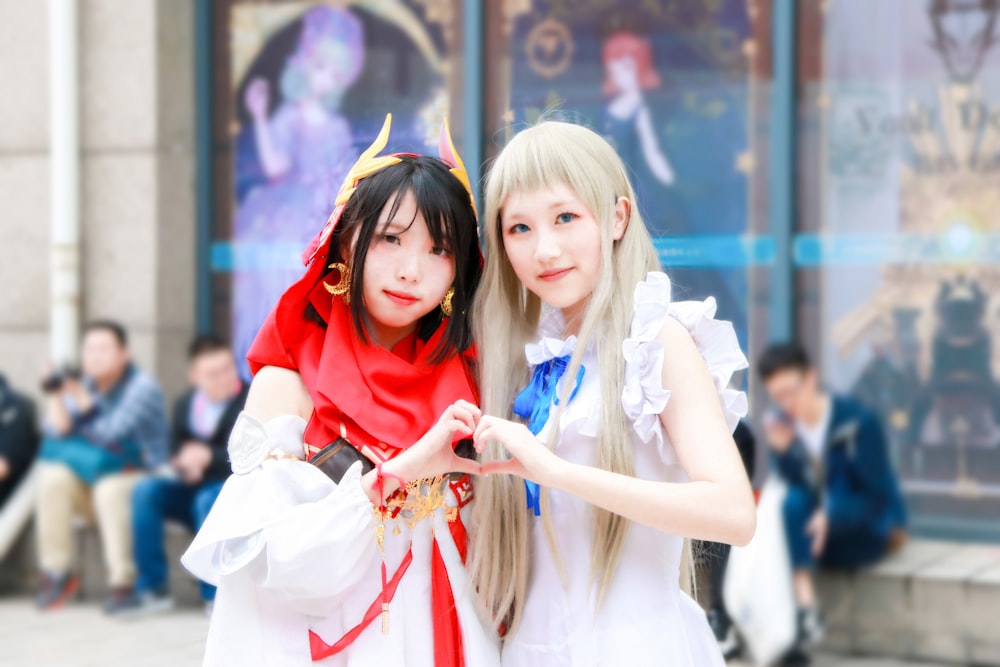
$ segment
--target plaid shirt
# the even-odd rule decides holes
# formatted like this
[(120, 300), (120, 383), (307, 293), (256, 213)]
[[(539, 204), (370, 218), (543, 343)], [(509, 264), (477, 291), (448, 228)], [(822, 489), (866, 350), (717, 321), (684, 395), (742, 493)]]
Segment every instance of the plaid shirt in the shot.
[(84, 384), (95, 397), (94, 408), (81, 415), (74, 405), (67, 405), (73, 417), (72, 433), (103, 447), (129, 441), (138, 443), (143, 453), (144, 462), (148, 467), (153, 468), (167, 461), (169, 456), (169, 430), (164, 395), (157, 381), (130, 364), (127, 368), (121, 380), (103, 395), (99, 393), (91, 380), (85, 379)]

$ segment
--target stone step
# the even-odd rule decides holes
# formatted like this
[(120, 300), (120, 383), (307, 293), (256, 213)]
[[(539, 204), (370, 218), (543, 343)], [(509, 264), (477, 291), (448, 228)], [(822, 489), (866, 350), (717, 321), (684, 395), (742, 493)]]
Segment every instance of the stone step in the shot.
[[(0, 594), (34, 594), (38, 577), (34, 527), (33, 522), (28, 525), (15, 542), (5, 559), (0, 560)], [(101, 601), (107, 593), (106, 575), (98, 531), (94, 525), (82, 522), (76, 524), (77, 546), (77, 560), (76, 569), (81, 579), (80, 598), (89, 601)], [(169, 568), (170, 590), (178, 607), (202, 607), (197, 581), (180, 565), (179, 560), (194, 536), (180, 524), (167, 522), (165, 530), (165, 543)]]
[(942, 661), (964, 665), (1000, 665), (1000, 545), (969, 544), (914, 540), (899, 553), (873, 568), (853, 573), (824, 572), (818, 580), (828, 628), (825, 649), (835, 652)]
[[(170, 591), (177, 606), (201, 606), (201, 601), (197, 581), (181, 566), (179, 559), (193, 539), (192, 533), (179, 524), (167, 521), (165, 531), (165, 542), (169, 572)], [(107, 592), (106, 575), (98, 532), (95, 526), (89, 525), (78, 528), (79, 549), (78, 553), (81, 584), (80, 591), (83, 598), (89, 600), (101, 600)]]

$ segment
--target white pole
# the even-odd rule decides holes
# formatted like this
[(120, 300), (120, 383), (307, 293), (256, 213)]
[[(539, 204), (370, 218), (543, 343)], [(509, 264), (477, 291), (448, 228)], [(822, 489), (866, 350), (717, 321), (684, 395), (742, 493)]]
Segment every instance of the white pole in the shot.
[(50, 304), (50, 357), (57, 364), (76, 359), (78, 353), (81, 303), (80, 294), (80, 146), (79, 137), (77, 0), (49, 0), (50, 120), (51, 189)]

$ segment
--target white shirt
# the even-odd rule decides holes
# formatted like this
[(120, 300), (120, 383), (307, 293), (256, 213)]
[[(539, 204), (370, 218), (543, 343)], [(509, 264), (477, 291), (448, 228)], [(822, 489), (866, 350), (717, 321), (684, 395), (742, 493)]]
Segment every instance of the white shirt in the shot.
[(798, 435), (803, 442), (813, 462), (821, 462), (829, 427), (832, 410), (832, 401), (828, 395), (825, 399), (822, 415), (816, 424), (810, 426), (801, 421), (796, 422), (796, 430)]
[(217, 402), (212, 401), (198, 388), (192, 397), (189, 414), (188, 423), (193, 433), (206, 442), (210, 441), (217, 430), (220, 420), (229, 406), (232, 398)]

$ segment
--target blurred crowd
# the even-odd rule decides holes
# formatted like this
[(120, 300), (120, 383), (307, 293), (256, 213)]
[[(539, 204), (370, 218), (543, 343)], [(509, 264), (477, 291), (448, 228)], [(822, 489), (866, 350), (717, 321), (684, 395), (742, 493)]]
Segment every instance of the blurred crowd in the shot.
[[(188, 358), (189, 387), (168, 410), (159, 381), (139, 368), (130, 355), (127, 330), (115, 321), (95, 321), (84, 329), (78, 367), (47, 368), (41, 380), (43, 399), (38, 419), (31, 400), (0, 382), (0, 502), (5, 502), (32, 469), (37, 489), (33, 492), (39, 576), (37, 607), (53, 611), (70, 601), (81, 587), (75, 527), (80, 517), (97, 525), (107, 582), (104, 610), (111, 615), (132, 615), (172, 609), (164, 531), (168, 519), (197, 532), (231, 471), (226, 449), (230, 431), (246, 399), (248, 387), (238, 373), (235, 357), (225, 340), (213, 335), (200, 335), (190, 343)], [(216, 590), (202, 582), (199, 592), (210, 612)]]
[[(97, 524), (107, 582), (104, 612), (125, 617), (170, 610), (173, 606), (164, 533), (166, 521), (176, 522), (196, 533), (230, 473), (226, 447), (231, 430), (249, 390), (227, 341), (215, 335), (200, 335), (189, 344), (188, 357), (189, 386), (168, 411), (161, 385), (131, 359), (126, 328), (114, 321), (95, 321), (84, 329), (78, 367), (47, 368), (40, 381), (44, 398), (37, 412), (32, 400), (0, 379), (0, 514), (29, 472), (37, 477), (33, 498), (39, 577), (37, 607), (53, 611), (73, 599), (80, 586), (75, 529), (78, 516)], [(754, 615), (771, 614), (773, 607), (754, 608), (753, 586), (767, 579), (759, 564), (784, 563), (775, 576), (787, 578), (788, 606), (796, 612), (782, 660), (785, 665), (805, 665), (824, 632), (814, 575), (818, 568), (852, 569), (872, 565), (902, 546), (905, 540), (906, 511), (879, 416), (860, 401), (827, 391), (806, 352), (795, 343), (770, 346), (755, 362), (770, 405), (758, 429), (743, 421), (733, 434), (750, 477), (754, 480), (757, 442), (765, 441), (771, 463), (765, 487), (778, 494), (774, 514), (759, 514), (753, 582), (737, 573), (727, 576), (731, 550), (723, 545), (705, 544), (697, 551), (707, 572), (709, 620), (725, 655), (731, 659), (746, 649)], [(201, 581), (199, 592), (209, 614), (216, 590)], [(767, 542), (768, 523), (778, 539)], [(741, 604), (740, 614), (728, 608)]]

